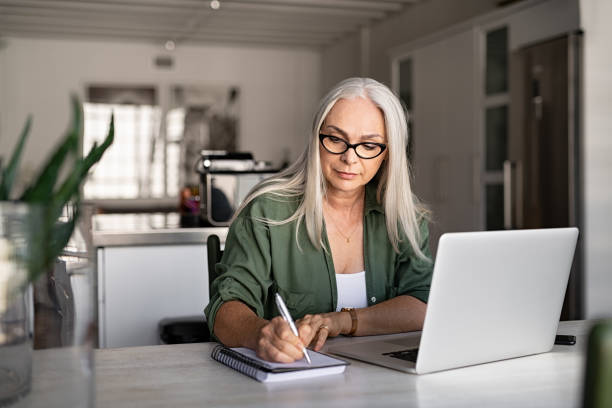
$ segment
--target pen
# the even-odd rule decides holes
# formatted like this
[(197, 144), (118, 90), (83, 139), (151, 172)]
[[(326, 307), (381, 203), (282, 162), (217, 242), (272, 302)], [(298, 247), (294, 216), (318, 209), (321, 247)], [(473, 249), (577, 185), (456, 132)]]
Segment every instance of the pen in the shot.
[[(275, 293), (275, 298), (276, 304), (279, 311), (284, 320), (287, 322), (295, 336), (299, 336), (298, 331), (292, 318), (282, 298), (279, 293)], [(309, 365), (311, 364), (311, 360), (307, 351), (306, 347), (303, 346), (302, 350), (305, 358)]]

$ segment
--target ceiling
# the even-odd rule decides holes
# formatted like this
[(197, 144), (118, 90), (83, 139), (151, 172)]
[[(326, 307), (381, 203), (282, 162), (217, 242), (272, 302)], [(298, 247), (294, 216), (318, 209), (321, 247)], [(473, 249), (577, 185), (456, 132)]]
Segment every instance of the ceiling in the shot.
[[(19, 36), (53, 38), (108, 39), (142, 41), (167, 45), (190, 43), (229, 43), (319, 47), (325, 46), (363, 27), (399, 13), (408, 7), (423, 0), (85, 0), (0, 0), (0, 36)], [(215, 2), (220, 6), (214, 10)]]

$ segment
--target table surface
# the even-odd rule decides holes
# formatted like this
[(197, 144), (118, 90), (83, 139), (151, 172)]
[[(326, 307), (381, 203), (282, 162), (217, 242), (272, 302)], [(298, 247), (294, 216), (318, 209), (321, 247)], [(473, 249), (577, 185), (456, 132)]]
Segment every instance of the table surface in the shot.
[[(111, 407), (276, 407), (284, 406), (299, 407), (323, 406), (328, 407), (394, 406), (411, 407), (575, 407), (580, 405), (583, 375), (583, 365), (588, 332), (593, 322), (585, 321), (560, 322), (558, 333), (577, 335), (576, 346), (555, 346), (552, 352), (424, 375), (409, 374), (353, 360), (344, 374), (273, 384), (260, 383), (211, 359), (210, 354), (215, 343), (152, 346), (95, 350), (96, 406), (100, 408)], [(54, 406), (63, 396), (53, 395), (53, 383), (59, 374), (57, 360), (62, 357), (59, 349), (34, 351), (34, 367), (33, 390), (29, 398), (29, 406)], [(358, 342), (368, 339), (340, 337), (332, 340), (333, 345), (347, 341)]]

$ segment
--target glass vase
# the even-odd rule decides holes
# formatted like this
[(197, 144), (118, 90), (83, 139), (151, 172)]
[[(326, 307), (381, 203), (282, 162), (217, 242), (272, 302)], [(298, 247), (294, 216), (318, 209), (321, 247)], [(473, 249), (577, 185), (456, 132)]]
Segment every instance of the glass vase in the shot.
[[(80, 212), (80, 217), (68, 244), (50, 267), (39, 271), (37, 278), (29, 284), (29, 289), (24, 290), (15, 298), (22, 298), (25, 305), (24, 318), (20, 325), (27, 334), (26, 341), (21, 342), (22, 352), (14, 355), (26, 384), (17, 395), (5, 400), (14, 402), (9, 406), (46, 407), (50, 406), (73, 407), (92, 407), (94, 400), (93, 349), (97, 331), (94, 319), (94, 278), (96, 263), (91, 244), (90, 214), (85, 207)], [(35, 206), (24, 206), (21, 234), (24, 238), (15, 242), (24, 241), (19, 248), (27, 257), (29, 232), (37, 223), (32, 220), (40, 219)], [(18, 265), (21, 285), (28, 287), (27, 268)], [(66, 222), (69, 214), (65, 212), (64, 217), (58, 222)], [(11, 240), (18, 235), (13, 227)], [(0, 358), (0, 368), (4, 363), (4, 358)]]
[(32, 306), (31, 291), (28, 281), (28, 271), (26, 263), (30, 247), (29, 242), (34, 222), (39, 214), (38, 207), (9, 202), (0, 202), (0, 406), (6, 406), (20, 399), (30, 391), (32, 370)]

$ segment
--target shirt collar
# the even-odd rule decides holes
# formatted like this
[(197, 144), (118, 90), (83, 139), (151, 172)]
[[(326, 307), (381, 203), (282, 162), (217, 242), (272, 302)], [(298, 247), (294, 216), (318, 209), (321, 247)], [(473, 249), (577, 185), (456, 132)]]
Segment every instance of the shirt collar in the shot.
[(365, 198), (365, 203), (364, 214), (368, 214), (372, 211), (377, 211), (384, 214), (384, 209), (382, 205), (377, 200), (377, 190), (378, 184), (370, 182), (366, 185)]

